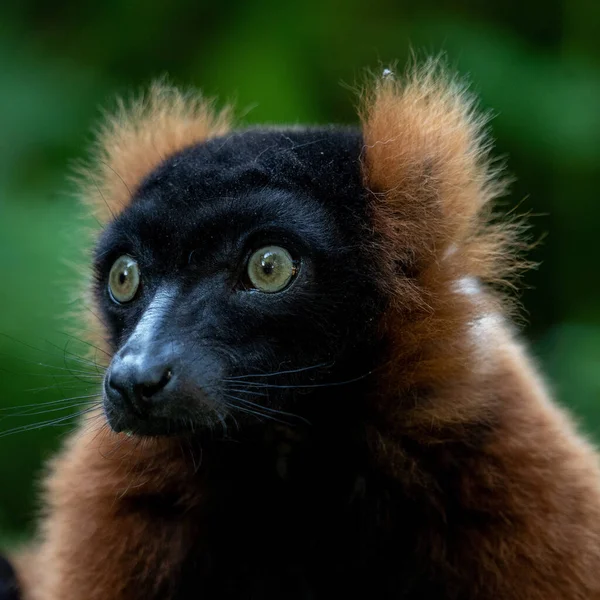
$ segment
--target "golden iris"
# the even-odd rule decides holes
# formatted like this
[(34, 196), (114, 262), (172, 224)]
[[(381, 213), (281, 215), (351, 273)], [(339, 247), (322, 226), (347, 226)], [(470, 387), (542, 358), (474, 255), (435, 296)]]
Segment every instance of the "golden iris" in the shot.
[(108, 285), (110, 293), (113, 299), (120, 303), (126, 303), (132, 300), (135, 296), (139, 287), (140, 281), (140, 276), (138, 263), (131, 256), (125, 255), (118, 258), (113, 265), (110, 271)]
[(268, 246), (254, 252), (251, 256), (248, 262), (248, 276), (253, 286), (261, 292), (270, 293), (278, 292), (286, 288), (296, 273), (296, 266), (289, 252), (283, 248), (276, 246)]

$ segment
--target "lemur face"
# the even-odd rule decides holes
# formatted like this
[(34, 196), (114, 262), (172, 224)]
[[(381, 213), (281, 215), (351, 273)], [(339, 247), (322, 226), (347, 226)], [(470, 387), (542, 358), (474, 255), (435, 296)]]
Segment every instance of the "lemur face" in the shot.
[(378, 270), (369, 220), (368, 196), (361, 183), (360, 163), (361, 139), (357, 132), (330, 128), (300, 131), (247, 130), (189, 148), (163, 162), (140, 186), (128, 207), (108, 225), (96, 248), (96, 295), (115, 352), (104, 381), (104, 407), (111, 428), (143, 435), (162, 435), (209, 430), (220, 424), (242, 427), (259, 426), (262, 422), (310, 419), (315, 404), (332, 397), (350, 403), (344, 384), (365, 376), (376, 341), (376, 322), (383, 305), (376, 286)]

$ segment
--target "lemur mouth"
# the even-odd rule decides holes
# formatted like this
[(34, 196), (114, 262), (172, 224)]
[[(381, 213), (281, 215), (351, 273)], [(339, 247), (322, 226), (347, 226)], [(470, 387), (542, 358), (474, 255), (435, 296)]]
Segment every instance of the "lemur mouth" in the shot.
[(156, 377), (156, 382), (151, 385), (142, 385), (135, 383), (135, 378), (114, 378), (114, 359), (105, 376), (103, 388), (103, 409), (109, 427), (116, 433), (121, 433), (143, 437), (189, 436), (199, 433), (206, 435), (212, 431), (220, 428), (227, 429), (224, 423), (226, 415), (216, 398), (204, 391), (204, 387), (193, 380), (169, 370), (165, 370), (161, 378)]
[(166, 418), (155, 417), (150, 419), (146, 419), (114, 409), (114, 407), (107, 406), (107, 403), (105, 399), (104, 410), (107, 422), (113, 432), (118, 433), (122, 433), (129, 436), (148, 437), (169, 436), (181, 434), (185, 431), (181, 426), (178, 427), (177, 421)]

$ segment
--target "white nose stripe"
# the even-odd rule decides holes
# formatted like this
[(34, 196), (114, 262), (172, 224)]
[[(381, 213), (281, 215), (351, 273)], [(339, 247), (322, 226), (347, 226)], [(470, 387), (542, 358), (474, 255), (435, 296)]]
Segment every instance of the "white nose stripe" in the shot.
[[(162, 324), (168, 317), (176, 295), (176, 289), (164, 288), (158, 290), (127, 341), (127, 344), (133, 344), (142, 349), (148, 346), (158, 330), (160, 329)], [(143, 351), (126, 354), (123, 358), (123, 363), (128, 362), (132, 363), (142, 360), (143, 356)]]

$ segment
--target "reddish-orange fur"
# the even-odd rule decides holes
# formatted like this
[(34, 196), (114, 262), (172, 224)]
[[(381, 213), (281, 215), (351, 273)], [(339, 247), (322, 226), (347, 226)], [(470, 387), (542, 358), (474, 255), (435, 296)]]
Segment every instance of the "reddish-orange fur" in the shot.
[[(416, 283), (390, 274), (386, 283), (392, 286), (396, 302), (381, 325), (394, 344), (376, 402), (379, 419), (370, 425), (372, 448), (384, 468), (402, 481), (409, 495), (432, 499), (438, 494), (436, 478), (452, 471), (443, 463), (474, 421), (493, 422), (494, 436), (482, 453), (473, 454), (463, 465), (454, 488), (462, 508), (497, 515), (501, 525), (489, 530), (465, 527), (454, 538), (445, 526), (422, 533), (433, 572), (447, 571), (449, 595), (455, 580), (470, 579), (475, 597), (531, 600), (600, 598), (600, 474), (596, 452), (577, 435), (569, 419), (549, 400), (548, 395), (503, 317), (499, 300), (490, 293), (469, 294), (457, 287), (457, 282), (501, 279), (511, 267), (510, 242), (513, 230), (488, 224), (489, 202), (502, 190), (489, 163), (481, 121), (461, 87), (443, 77), (434, 65), (410, 74), (405, 82), (383, 79), (367, 98), (363, 113), (365, 181), (369, 190), (382, 199), (374, 216), (377, 229), (385, 233), (384, 251), (388, 253), (388, 265), (408, 262), (419, 275)], [(419, 458), (405, 449), (410, 442), (430, 452), (435, 466), (423, 470)], [(445, 505), (436, 506), (441, 524), (446, 521)], [(427, 389), (426, 402), (418, 391)], [(406, 397), (416, 401), (407, 407)]]
[[(388, 363), (382, 367), (379, 390), (373, 398), (373, 419), (365, 425), (373, 456), (383, 471), (395, 477), (407, 495), (430, 509), (431, 521), (415, 550), (435, 576), (444, 575), (449, 597), (460, 597), (468, 582), (470, 597), (510, 600), (579, 600), (600, 598), (600, 471), (596, 455), (548, 395), (506, 322), (501, 302), (491, 291), (468, 292), (475, 278), (489, 282), (503, 278), (510, 263), (506, 243), (512, 232), (489, 224), (489, 203), (502, 189), (489, 162), (481, 121), (463, 90), (431, 67), (412, 72), (402, 82), (385, 77), (366, 95), (361, 113), (365, 140), (363, 163), (365, 185), (376, 198), (373, 220), (384, 240), (377, 254), (389, 265), (383, 285), (394, 299), (380, 327), (393, 346)], [(45, 488), (45, 507), (38, 548), (16, 558), (26, 600), (113, 599), (137, 598), (137, 583), (149, 572), (164, 597), (202, 517), (203, 490), (191, 482), (194, 466), (173, 441), (137, 441), (105, 430), (99, 434), (81, 428), (53, 463)], [(172, 95), (165, 105), (157, 101), (161, 93), (131, 123), (122, 114), (102, 139), (100, 155), (106, 163), (88, 190), (95, 208), (106, 219), (129, 201), (128, 192), (161, 158), (187, 144), (223, 132), (225, 116), (211, 116), (204, 107)], [(181, 519), (167, 525), (150, 521), (132, 508), (131, 500), (148, 490), (178, 494), (183, 510)], [(453, 502), (462, 509), (495, 516), (494, 526), (453, 525), (439, 481), (452, 474)], [(493, 433), (484, 446), (461, 458), (458, 471), (453, 450), (465, 441), (474, 423), (488, 423)], [(415, 278), (398, 274), (398, 265), (407, 265)], [(128, 174), (125, 187), (113, 173)], [(188, 132), (188, 117), (197, 125)]]
[(142, 180), (167, 157), (188, 146), (227, 133), (230, 128), (230, 110), (213, 111), (211, 102), (190, 92), (185, 93), (156, 82), (146, 95), (128, 105), (120, 101), (117, 113), (107, 119), (98, 133), (92, 155), (91, 166), (81, 168), (82, 200), (102, 223), (108, 221), (124, 209)]

